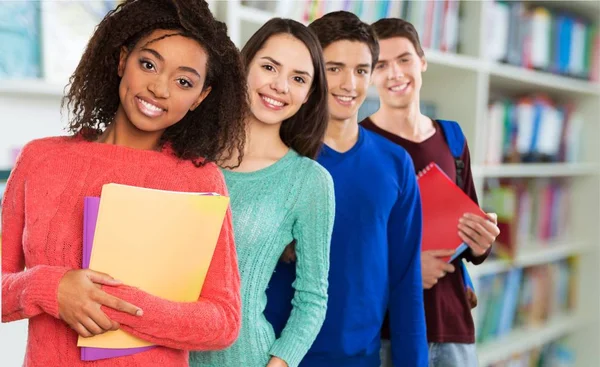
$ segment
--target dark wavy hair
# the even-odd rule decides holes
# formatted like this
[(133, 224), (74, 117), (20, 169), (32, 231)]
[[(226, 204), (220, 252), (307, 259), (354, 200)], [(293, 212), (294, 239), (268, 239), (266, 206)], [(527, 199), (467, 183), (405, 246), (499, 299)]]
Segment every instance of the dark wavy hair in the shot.
[(306, 46), (310, 53), (315, 73), (311, 87), (309, 97), (296, 114), (283, 122), (280, 129), (280, 135), (283, 142), (301, 155), (315, 159), (322, 145), (329, 118), (327, 94), (328, 94), (322, 49), (316, 36), (304, 25), (291, 19), (273, 18), (266, 23), (250, 38), (241, 51), (242, 60), (247, 72), (253, 59), (258, 52), (271, 37), (281, 34), (288, 34), (296, 38)]
[(379, 54), (379, 45), (374, 31), (370, 25), (361, 21), (359, 17), (352, 13), (345, 11), (336, 11), (327, 14), (309, 24), (308, 28), (315, 33), (320, 42), (322, 48), (324, 49), (334, 42), (347, 40), (364, 43), (368, 46), (372, 56), (372, 70), (378, 60)]
[(400, 18), (383, 18), (372, 24), (372, 27), (379, 41), (382, 40), (399, 37), (408, 39), (413, 45), (419, 57), (424, 57), (424, 52), (419, 37), (418, 33), (412, 23)]
[(242, 159), (245, 140), (245, 117), (248, 111), (247, 84), (244, 68), (237, 49), (227, 35), (226, 25), (214, 19), (205, 0), (127, 0), (108, 13), (100, 23), (89, 42), (77, 68), (69, 81), (69, 89), (61, 104), (68, 106), (70, 112), (69, 131), (74, 134), (80, 134), (87, 140), (95, 140), (111, 124), (120, 103), (119, 92), (120, 78), (117, 73), (120, 51), (124, 45), (130, 52), (142, 38), (159, 29), (173, 31), (198, 42), (208, 54), (207, 75), (203, 88), (212, 87), (211, 92), (194, 111), (189, 111), (182, 120), (166, 129), (160, 139), (160, 145), (169, 144), (178, 158), (192, 161), (198, 166), (211, 161), (220, 163), (238, 155), (238, 164)]

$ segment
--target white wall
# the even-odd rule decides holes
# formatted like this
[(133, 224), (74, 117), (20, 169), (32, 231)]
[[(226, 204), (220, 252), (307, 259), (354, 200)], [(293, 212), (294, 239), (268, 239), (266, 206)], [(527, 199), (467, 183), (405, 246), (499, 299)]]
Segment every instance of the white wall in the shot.
[(60, 96), (50, 95), (41, 96), (11, 93), (0, 94), (0, 170), (10, 168), (12, 165), (11, 153), (12, 149), (21, 147), (30, 140), (42, 137), (65, 134), (63, 128), (65, 124), (61, 122), (60, 107)]
[(20, 320), (20, 321), (9, 323), (4, 323), (0, 324), (0, 365), (3, 367), (17, 367), (23, 365), (27, 336), (27, 320)]

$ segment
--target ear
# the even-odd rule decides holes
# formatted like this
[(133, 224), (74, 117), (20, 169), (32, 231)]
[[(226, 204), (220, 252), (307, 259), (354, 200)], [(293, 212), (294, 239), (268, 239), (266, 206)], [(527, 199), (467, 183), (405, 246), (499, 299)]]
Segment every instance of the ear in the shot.
[(212, 91), (212, 87), (210, 86), (203, 90), (198, 98), (190, 108), (190, 111), (194, 111), (202, 102), (210, 93)]
[(128, 58), (129, 52), (125, 46), (122, 46), (120, 52), (118, 68), (118, 73), (119, 77), (123, 77), (127, 59)]
[(421, 72), (425, 72), (427, 70), (428, 64), (424, 56), (422, 57), (421, 58)]

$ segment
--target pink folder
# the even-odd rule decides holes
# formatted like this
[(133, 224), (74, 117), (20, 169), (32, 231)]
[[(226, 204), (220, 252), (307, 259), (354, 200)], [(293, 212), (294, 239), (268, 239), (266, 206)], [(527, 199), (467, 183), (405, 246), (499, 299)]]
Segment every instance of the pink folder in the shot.
[[(84, 218), (83, 241), (83, 251), (82, 268), (88, 268), (89, 266), (93, 243), (94, 234), (97, 220), (100, 201), (100, 197), (84, 197)], [(81, 347), (81, 360), (86, 361), (91, 361), (126, 356), (146, 351), (155, 347), (153, 346), (148, 346), (148, 347), (116, 349), (85, 347)]]

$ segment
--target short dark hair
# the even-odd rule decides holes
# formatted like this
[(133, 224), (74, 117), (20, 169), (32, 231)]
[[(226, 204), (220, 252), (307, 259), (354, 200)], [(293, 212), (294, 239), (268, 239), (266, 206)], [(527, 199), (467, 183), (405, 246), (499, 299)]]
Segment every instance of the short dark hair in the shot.
[(419, 39), (419, 36), (414, 26), (409, 22), (399, 18), (383, 18), (372, 24), (372, 27), (378, 39), (382, 40), (399, 37), (408, 39), (413, 45), (419, 57), (424, 57), (424, 52)]
[(312, 83), (307, 102), (303, 104), (297, 113), (283, 122), (280, 129), (280, 135), (283, 142), (302, 156), (316, 158), (320, 150), (327, 126), (329, 117), (328, 106), (328, 91), (322, 49), (317, 38), (306, 26), (292, 19), (274, 18), (267, 22), (250, 38), (241, 51), (242, 60), (247, 72), (253, 59), (271, 37), (281, 34), (288, 34), (302, 42), (307, 48), (311, 56), (315, 74)]
[(323, 49), (335, 42), (346, 40), (364, 43), (369, 47), (372, 57), (372, 67), (377, 63), (379, 55), (379, 46), (374, 32), (371, 26), (363, 22), (355, 14), (345, 11), (336, 11), (327, 14), (311, 23), (308, 28), (315, 33)]
[(120, 78), (117, 73), (120, 53), (123, 46), (131, 51), (141, 39), (159, 29), (169, 30), (198, 42), (208, 55), (206, 79), (203, 88), (212, 87), (212, 91), (196, 109), (187, 113), (182, 120), (166, 129), (159, 140), (161, 145), (169, 143), (177, 157), (202, 165), (207, 162), (221, 162), (238, 155), (238, 164), (243, 156), (245, 140), (245, 117), (248, 109), (247, 96), (247, 83), (238, 50), (227, 35), (226, 24), (215, 20), (205, 0), (127, 0), (108, 13), (96, 28), (76, 69), (69, 81), (70, 88), (63, 99), (63, 106), (67, 105), (72, 115), (68, 128), (74, 135), (80, 134), (87, 140), (95, 140), (112, 122), (120, 103), (119, 90)]

